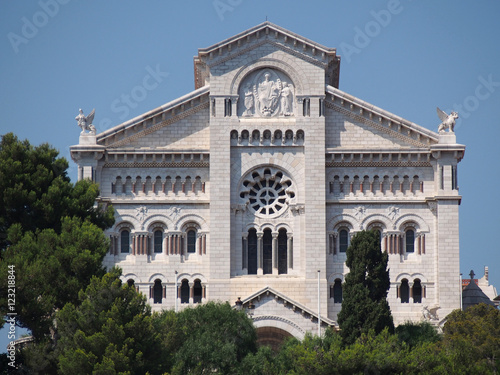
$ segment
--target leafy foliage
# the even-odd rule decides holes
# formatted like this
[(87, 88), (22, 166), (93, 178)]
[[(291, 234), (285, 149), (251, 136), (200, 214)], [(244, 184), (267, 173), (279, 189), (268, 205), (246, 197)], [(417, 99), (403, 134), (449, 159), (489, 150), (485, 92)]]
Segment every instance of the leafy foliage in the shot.
[(3, 194), (0, 198), (0, 250), (5, 249), (9, 242), (7, 236), (8, 231), (14, 224), (18, 224), (17, 228), (21, 233), (49, 228), (59, 232), (61, 228), (61, 218), (67, 216), (71, 217), (88, 218), (95, 224), (103, 229), (112, 225), (114, 221), (113, 212), (111, 208), (104, 210), (100, 207), (93, 207), (99, 192), (98, 187), (90, 181), (83, 180), (73, 185), (67, 175), (68, 162), (63, 158), (58, 158), (58, 151), (47, 144), (34, 147), (26, 140), (20, 141), (12, 132), (2, 136), (0, 144), (0, 190)]
[(79, 293), (79, 305), (68, 304), (57, 314), (57, 322), (60, 338), (58, 343), (59, 359), (59, 371), (63, 374), (95, 373), (104, 374), (144, 374), (148, 371), (152, 374), (162, 374), (161, 357), (161, 335), (155, 331), (150, 309), (144, 296), (136, 292), (134, 288), (122, 284), (119, 278), (121, 271), (115, 269), (101, 278), (94, 277), (86, 290)]
[[(39, 339), (49, 332), (52, 326), (55, 312), (69, 302), (75, 303), (77, 299), (77, 291), (85, 287), (92, 276), (96, 274), (102, 276), (105, 272), (102, 264), (102, 260), (108, 248), (108, 244), (99, 228), (87, 221), (83, 222), (77, 218), (64, 218), (62, 222), (62, 229), (60, 235), (51, 229), (45, 229), (36, 235), (30, 232), (22, 236), (20, 240), (6, 250), (5, 255), (5, 262), (15, 266), (16, 276), (16, 311), (18, 315), (18, 323), (31, 330), (32, 334)], [(0, 280), (7, 280), (7, 267), (0, 267)], [(0, 313), (6, 314), (7, 303), (1, 303)]]
[(470, 307), (464, 311), (456, 310), (449, 314), (443, 330), (444, 334), (443, 347), (454, 358), (454, 362), (462, 366), (467, 369), (467, 373), (487, 373), (500, 370), (500, 311), (492, 306), (483, 304)]
[(235, 374), (239, 364), (248, 353), (255, 352), (256, 348), (256, 332), (251, 320), (247, 317), (245, 313), (234, 310), (228, 303), (218, 304), (213, 301), (195, 308), (188, 308), (179, 313), (178, 324), (182, 334), (181, 339), (182, 345), (177, 352), (175, 358), (176, 363), (173, 369), (172, 374), (207, 374), (215, 372), (222, 374)]
[(432, 325), (428, 322), (423, 322), (418, 323), (408, 322), (400, 325), (396, 327), (395, 331), (401, 341), (406, 343), (411, 349), (425, 342), (433, 343), (438, 342), (440, 338), (437, 332)]
[(387, 269), (388, 255), (381, 252), (379, 236), (376, 231), (362, 231), (353, 236), (351, 244), (347, 250), (346, 264), (350, 271), (346, 276), (343, 288), (343, 296), (342, 309), (338, 316), (339, 323), (344, 344), (353, 344), (358, 337), (363, 333), (367, 334), (371, 329), (376, 333), (380, 333), (387, 327), (391, 333), (395, 330), (389, 306), (386, 298), (390, 285), (389, 273)]
[[(58, 158), (58, 151), (46, 144), (34, 148), (27, 140), (20, 142), (14, 134), (10, 133), (3, 136), (0, 143), (0, 189), (3, 193), (0, 198), (0, 289), (7, 290), (7, 277), (9, 266), (15, 270), (16, 282), (16, 308), (18, 325), (29, 329), (38, 341), (43, 340), (45, 335), (56, 333), (53, 324), (56, 311), (60, 309), (68, 302), (76, 302), (78, 290), (87, 287), (92, 275), (104, 275), (102, 261), (108, 246), (101, 229), (111, 226), (115, 220), (112, 207), (105, 208), (94, 205), (99, 193), (98, 185), (86, 180), (72, 184), (66, 174), (68, 163), (64, 158)], [(6, 293), (0, 296), (0, 317), (7, 313)]]

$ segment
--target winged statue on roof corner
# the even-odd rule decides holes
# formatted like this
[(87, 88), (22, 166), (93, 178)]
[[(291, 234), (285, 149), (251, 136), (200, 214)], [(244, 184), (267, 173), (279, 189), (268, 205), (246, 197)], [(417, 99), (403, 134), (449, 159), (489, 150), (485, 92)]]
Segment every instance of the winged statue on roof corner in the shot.
[(96, 129), (94, 125), (92, 124), (94, 117), (95, 113), (95, 109), (93, 109), (89, 115), (85, 116), (82, 109), (79, 109), (79, 114), (74, 119), (78, 122), (78, 126), (82, 129), (81, 134), (85, 134), (87, 130), (90, 134), (95, 135), (96, 133)]
[(453, 111), (449, 115), (447, 114), (439, 108), (437, 106), (437, 114), (440, 119), (442, 122), (439, 126), (438, 128), (438, 132), (441, 133), (445, 132), (446, 129), (449, 129), (449, 132), (454, 132), (454, 128), (456, 119), (459, 117), (457, 112)]

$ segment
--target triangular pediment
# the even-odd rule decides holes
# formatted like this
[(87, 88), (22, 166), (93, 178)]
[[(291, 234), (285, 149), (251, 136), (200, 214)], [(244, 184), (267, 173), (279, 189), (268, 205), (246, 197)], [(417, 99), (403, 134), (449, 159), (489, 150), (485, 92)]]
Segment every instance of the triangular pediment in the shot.
[[(192, 148), (194, 144), (198, 144), (198, 149), (208, 149), (208, 143), (205, 148), (197, 142), (192, 142), (194, 138), (198, 139), (202, 138), (200, 132), (208, 132), (209, 86), (206, 86), (125, 122), (97, 135), (97, 144), (111, 148), (143, 148), (147, 147), (154, 148), (168, 147), (172, 149), (181, 149)], [(161, 138), (157, 137), (161, 133)]]
[[(290, 326), (298, 325), (299, 326), (305, 326), (299, 321), (306, 320), (314, 326), (318, 321), (318, 311), (315, 311), (295, 301), (291, 298), (268, 286), (241, 300), (241, 308), (251, 315), (254, 321), (261, 321), (267, 319), (272, 321), (275, 317), (279, 317), (284, 321), (286, 320)], [(321, 326), (338, 328), (336, 322), (320, 315)], [(234, 307), (239, 308), (236, 304)]]
[(307, 61), (324, 69), (325, 73), (326, 82), (334, 87), (338, 87), (339, 81), (340, 57), (336, 55), (336, 49), (326, 47), (281, 27), (267, 21), (218, 43), (206, 48), (198, 49), (198, 56), (194, 57), (195, 75), (195, 87), (198, 88), (203, 86), (207, 82), (210, 68), (223, 64), (232, 59), (243, 54), (247, 54), (256, 49), (266, 44), (271, 44), (276, 48)]
[(325, 92), (325, 106), (327, 110), (331, 110), (338, 114), (335, 124), (342, 124), (340, 129), (328, 129), (329, 123), (326, 130), (340, 135), (328, 144), (327, 148), (363, 149), (368, 150), (372, 148), (428, 150), (430, 146), (438, 144), (440, 135), (436, 133), (394, 114), (373, 105), (331, 86), (327, 86)]

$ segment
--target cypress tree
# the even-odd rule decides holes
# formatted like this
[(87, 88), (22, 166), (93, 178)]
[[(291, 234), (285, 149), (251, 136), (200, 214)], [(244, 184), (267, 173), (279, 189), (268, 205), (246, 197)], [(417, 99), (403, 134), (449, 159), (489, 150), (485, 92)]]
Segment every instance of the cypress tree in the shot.
[(371, 329), (377, 334), (387, 327), (392, 334), (394, 330), (394, 323), (387, 300), (387, 294), (390, 287), (389, 272), (387, 268), (388, 258), (387, 253), (382, 253), (380, 245), (380, 237), (378, 231), (362, 231), (353, 236), (351, 243), (346, 253), (347, 257), (346, 264), (351, 271), (346, 275), (343, 287), (343, 297), (342, 308), (338, 316), (338, 320), (341, 330), (341, 334), (344, 346), (353, 344), (362, 333), (368, 333)]

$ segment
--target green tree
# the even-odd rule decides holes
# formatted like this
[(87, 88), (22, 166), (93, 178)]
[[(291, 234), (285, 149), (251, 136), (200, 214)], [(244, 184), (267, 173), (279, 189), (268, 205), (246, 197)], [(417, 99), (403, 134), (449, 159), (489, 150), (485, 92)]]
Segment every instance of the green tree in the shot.
[(83, 218), (87, 218), (104, 230), (114, 223), (113, 210), (109, 209), (104, 210), (100, 207), (94, 205), (99, 193), (98, 187), (90, 181), (83, 180), (73, 185), (67, 175), (68, 162), (63, 158), (58, 158), (58, 151), (47, 144), (34, 147), (27, 140), (21, 141), (11, 132), (1, 137), (0, 148), (0, 190), (2, 194), (0, 198), (0, 251), (5, 249), (9, 243), (8, 238), (8, 231), (13, 225), (18, 224), (16, 230), (21, 232), (32, 231), (48, 228), (53, 229), (58, 233), (61, 228), (61, 218), (66, 216)]
[(147, 374), (162, 374), (166, 370), (162, 364), (163, 358), (161, 338), (161, 334), (155, 330), (150, 308), (144, 296), (136, 292), (135, 288), (123, 285), (120, 280), (121, 270), (114, 269), (101, 278), (94, 277), (85, 291), (79, 292), (79, 305), (68, 303), (57, 315), (57, 322), (59, 335), (58, 348), (59, 355), (58, 360), (60, 373), (73, 375), (80, 374)]
[(345, 345), (353, 344), (362, 333), (368, 333), (371, 329), (377, 334), (388, 328), (390, 333), (394, 333), (394, 326), (392, 317), (386, 297), (390, 286), (389, 272), (387, 268), (388, 254), (381, 252), (379, 235), (377, 231), (362, 231), (353, 236), (351, 243), (347, 251), (346, 264), (349, 268), (349, 272), (346, 276), (343, 288), (343, 296), (342, 307), (338, 317), (342, 338)]
[[(102, 265), (102, 261), (109, 247), (108, 242), (99, 228), (93, 224), (76, 218), (63, 218), (61, 233), (57, 234), (53, 229), (45, 229), (35, 234), (31, 232), (26, 233), (5, 251), (4, 257), (5, 261), (3, 267), (0, 267), (0, 282), (7, 279), (8, 268), (7, 264), (15, 266), (15, 310), (17, 314), (17, 322), (20, 326), (28, 328), (38, 341), (51, 332), (54, 336), (53, 322), (56, 312), (69, 302), (76, 303), (78, 299), (78, 291), (86, 287), (93, 275), (103, 276), (105, 271)], [(8, 311), (8, 304), (3, 302), (0, 306), (0, 312), (5, 315)], [(5, 302), (6, 295), (2, 295), (0, 301)]]
[(15, 273), (16, 297), (15, 306), (8, 306), (6, 293), (0, 294), (0, 316), (5, 316), (9, 308), (15, 308), (18, 325), (30, 329), (37, 340), (41, 340), (49, 333), (55, 334), (52, 325), (55, 312), (63, 307), (65, 303), (75, 301), (79, 290), (86, 287), (92, 275), (104, 275), (102, 261), (108, 247), (101, 230), (114, 224), (114, 215), (112, 207), (103, 207), (95, 204), (99, 191), (98, 186), (90, 181), (82, 180), (73, 185), (65, 173), (69, 163), (63, 158), (58, 158), (58, 151), (47, 144), (35, 147), (27, 141), (19, 141), (15, 135), (9, 133), (1, 137), (0, 148), (0, 223), (0, 290), (7, 290), (9, 270)]
[(175, 365), (172, 371), (173, 374), (211, 374), (215, 372), (222, 374), (235, 374), (241, 362), (246, 355), (256, 351), (256, 331), (251, 321), (244, 312), (233, 310), (228, 303), (221, 303), (209, 302), (194, 308), (188, 308), (179, 313), (178, 320), (178, 326), (181, 331), (181, 337), (182, 345), (177, 352), (175, 358)]
[(396, 327), (395, 331), (401, 341), (406, 343), (411, 349), (421, 344), (426, 343), (435, 343), (439, 341), (440, 337), (435, 328), (428, 322), (423, 322), (415, 323), (411, 322), (407, 322)]
[(479, 304), (464, 311), (456, 310), (447, 316), (447, 321), (443, 329), (444, 334), (443, 339), (443, 345), (444, 349), (456, 365), (465, 369), (464, 373), (474, 373), (495, 374), (499, 372), (500, 368), (500, 311), (492, 306), (484, 304)]

